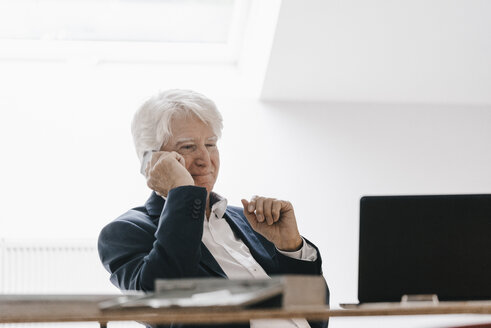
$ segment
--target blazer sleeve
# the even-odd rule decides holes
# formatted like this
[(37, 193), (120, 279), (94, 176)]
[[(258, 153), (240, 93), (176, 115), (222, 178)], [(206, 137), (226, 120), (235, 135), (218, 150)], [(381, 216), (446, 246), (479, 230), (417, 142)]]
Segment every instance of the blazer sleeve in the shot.
[[(322, 261), (320, 253), (318, 249), (314, 244), (309, 241), (304, 237), (304, 240), (316, 249), (317, 253), (317, 257), (316, 261), (308, 261), (296, 259), (287, 256), (276, 250), (276, 257), (278, 262), (279, 270), (281, 274), (299, 274), (318, 275), (322, 275)], [(328, 320), (320, 321), (313, 321), (309, 320), (310, 328), (326, 328), (328, 325)], [(326, 304), (329, 306), (330, 292), (327, 284), (324, 279), (325, 284), (326, 296)]]
[(312, 243), (304, 237), (302, 238), (317, 251), (317, 258), (315, 261), (311, 261), (296, 259), (290, 257), (281, 253), (275, 248), (276, 257), (278, 262), (279, 272), (281, 274), (301, 274), (318, 275), (322, 275), (322, 261), (320, 253), (317, 247)]
[(98, 249), (101, 260), (106, 269), (111, 273), (111, 282), (123, 290), (139, 290), (150, 291), (154, 289), (154, 281), (158, 278), (173, 278), (196, 277), (204, 274), (200, 271), (199, 264), (201, 257), (201, 242), (203, 231), (203, 224), (207, 193), (205, 188), (190, 186), (185, 186), (172, 189), (169, 193), (159, 219), (157, 229), (147, 214), (133, 210), (128, 212), (102, 229), (98, 241)]

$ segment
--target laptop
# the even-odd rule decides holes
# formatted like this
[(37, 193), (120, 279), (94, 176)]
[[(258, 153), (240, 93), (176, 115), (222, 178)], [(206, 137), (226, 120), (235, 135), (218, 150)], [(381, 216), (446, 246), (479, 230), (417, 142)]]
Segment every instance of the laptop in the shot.
[[(403, 300), (413, 299), (432, 301), (491, 301), (491, 194), (470, 194), (466, 195), (375, 196), (361, 197), (360, 204), (358, 299), (361, 305), (365, 304), (395, 302), (399, 303)], [(351, 308), (353, 304), (341, 304), (342, 307)]]

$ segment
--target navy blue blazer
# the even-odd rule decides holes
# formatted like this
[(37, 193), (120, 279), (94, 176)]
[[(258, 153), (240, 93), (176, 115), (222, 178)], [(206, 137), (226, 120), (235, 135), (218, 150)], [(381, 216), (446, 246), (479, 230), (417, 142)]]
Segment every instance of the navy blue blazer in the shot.
[[(130, 210), (104, 227), (99, 236), (98, 245), (99, 256), (105, 268), (111, 274), (110, 279), (113, 284), (122, 290), (134, 290), (153, 291), (155, 279), (191, 278), (202, 277), (227, 277), (216, 260), (202, 242), (203, 226), (207, 194), (206, 188), (191, 186), (184, 186), (170, 190), (166, 201), (161, 197), (153, 193), (144, 206)], [(297, 274), (322, 275), (321, 257), (317, 247), (308, 241), (306, 241), (318, 250), (318, 259), (313, 262), (293, 259), (280, 253), (273, 244), (254, 231), (243, 214), (242, 208), (228, 206), (224, 216), (235, 234), (246, 244), (255, 260), (261, 265), (268, 275), (283, 274)], [(326, 327), (328, 322), (309, 322), (312, 327)], [(249, 327), (245, 325), (228, 325), (220, 327)], [(171, 327), (185, 327), (181, 325), (171, 325)], [(327, 296), (329, 292), (326, 284)]]

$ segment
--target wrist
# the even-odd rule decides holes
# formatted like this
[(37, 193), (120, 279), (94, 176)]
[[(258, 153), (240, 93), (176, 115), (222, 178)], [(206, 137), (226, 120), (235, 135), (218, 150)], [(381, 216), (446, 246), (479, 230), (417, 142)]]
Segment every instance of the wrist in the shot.
[(190, 179), (183, 179), (175, 182), (170, 189), (172, 189), (183, 186), (194, 186), (194, 180)]
[(292, 252), (300, 250), (303, 246), (303, 240), (299, 234), (298, 237), (294, 240), (288, 243), (286, 243), (283, 245), (281, 245), (277, 246), (278, 250), (288, 252)]

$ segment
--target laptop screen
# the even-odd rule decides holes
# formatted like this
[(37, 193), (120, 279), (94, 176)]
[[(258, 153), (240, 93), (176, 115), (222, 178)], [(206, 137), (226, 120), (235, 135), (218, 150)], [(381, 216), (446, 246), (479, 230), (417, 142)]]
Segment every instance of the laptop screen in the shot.
[(491, 299), (491, 195), (433, 195), (431, 196), (368, 196), (361, 199), (360, 206), (359, 274), (358, 295), (360, 303), (373, 302), (399, 302), (403, 295), (436, 294), (440, 300), (476, 300)]

